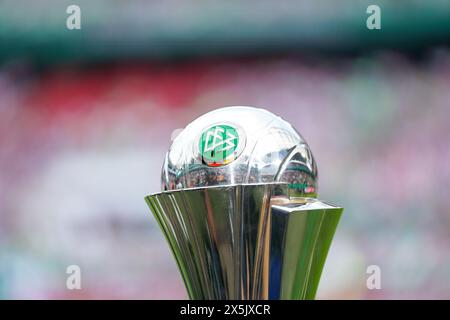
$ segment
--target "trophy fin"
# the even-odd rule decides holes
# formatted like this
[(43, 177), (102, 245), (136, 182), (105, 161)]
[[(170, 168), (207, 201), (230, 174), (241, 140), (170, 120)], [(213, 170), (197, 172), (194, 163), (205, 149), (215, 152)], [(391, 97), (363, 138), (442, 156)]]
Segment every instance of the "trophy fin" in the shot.
[(331, 206), (311, 198), (295, 198), (290, 200), (284, 199), (275, 199), (271, 207), (271, 243), (270, 254), (271, 286), (269, 295), (270, 299), (314, 299), (316, 294), (321, 274), (335, 231), (344, 208)]

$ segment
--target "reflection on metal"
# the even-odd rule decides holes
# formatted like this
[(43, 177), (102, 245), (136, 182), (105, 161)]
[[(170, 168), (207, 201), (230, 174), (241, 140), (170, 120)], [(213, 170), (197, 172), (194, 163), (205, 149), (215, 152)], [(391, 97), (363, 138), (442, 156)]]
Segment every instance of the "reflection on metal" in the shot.
[[(298, 195), (313, 197), (317, 194), (317, 167), (309, 147), (303, 138), (289, 123), (277, 116), (263, 109), (248, 107), (227, 107), (218, 109), (203, 115), (192, 122), (176, 137), (166, 156), (162, 172), (162, 190), (171, 190), (222, 185), (283, 182), (290, 184), (292, 189), (296, 189)], [(219, 146), (219, 152), (213, 155), (205, 152), (215, 145)], [(235, 138), (230, 140), (230, 136)]]
[(146, 200), (165, 235), (175, 256), (189, 295), (191, 299), (314, 299), (323, 267), (342, 209), (325, 204), (313, 198), (292, 197), (293, 190), (285, 183), (260, 183), (240, 185), (218, 186), (167, 191), (147, 196)]
[(201, 116), (189, 124), (175, 139), (166, 156), (162, 171), (162, 192), (145, 197), (168, 241), (174, 254), (191, 299), (314, 299), (326, 256), (343, 209), (327, 205), (315, 199), (317, 192), (317, 167), (309, 147), (301, 136), (288, 122), (263, 109), (239, 106), (218, 109)]

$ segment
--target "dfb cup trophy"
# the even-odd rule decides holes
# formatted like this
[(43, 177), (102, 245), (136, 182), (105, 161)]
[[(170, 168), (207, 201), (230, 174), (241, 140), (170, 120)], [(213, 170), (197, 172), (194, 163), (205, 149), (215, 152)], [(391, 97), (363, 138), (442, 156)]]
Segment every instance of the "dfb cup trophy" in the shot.
[(168, 242), (174, 255), (189, 295), (190, 299), (222, 299), (245, 300), (268, 299), (314, 299), (328, 251), (343, 209), (317, 200), (317, 167), (309, 147), (297, 131), (287, 122), (266, 110), (252, 107), (225, 107), (207, 113), (190, 123), (175, 139), (166, 155), (162, 171), (162, 192), (150, 195), (145, 198)]

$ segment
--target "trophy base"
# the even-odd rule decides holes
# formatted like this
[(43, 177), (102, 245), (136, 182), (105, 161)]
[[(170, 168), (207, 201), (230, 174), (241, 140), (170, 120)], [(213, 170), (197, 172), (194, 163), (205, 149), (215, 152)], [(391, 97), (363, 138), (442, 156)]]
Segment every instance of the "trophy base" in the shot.
[(314, 299), (328, 251), (343, 209), (325, 204), (314, 198), (305, 198), (291, 197), (288, 185), (283, 183), (272, 183), (268, 184), (251, 184), (197, 188), (163, 192), (145, 197), (168, 242), (177, 262), (189, 295), (190, 299), (228, 299), (239, 300), (274, 299)]

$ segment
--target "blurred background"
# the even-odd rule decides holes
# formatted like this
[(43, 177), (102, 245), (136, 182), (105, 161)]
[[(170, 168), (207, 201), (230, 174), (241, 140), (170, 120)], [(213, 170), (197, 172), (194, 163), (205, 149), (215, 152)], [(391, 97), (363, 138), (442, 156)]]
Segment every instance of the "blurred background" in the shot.
[[(186, 292), (168, 245), (145, 203), (144, 196), (159, 191), (161, 165), (172, 136), (199, 115), (216, 108), (231, 105), (248, 105), (266, 108), (292, 123), (309, 143), (319, 167), (319, 197), (346, 207), (325, 267), (317, 299), (355, 299), (450, 299), (450, 49), (450, 1), (394, 1), (309, 0), (301, 1), (207, 1), (200, 0), (119, 1), (91, 1), (0, 1), (0, 299), (101, 299), (186, 299)], [(81, 267), (81, 290), (66, 290), (66, 267), (75, 264)], [(67, 7), (73, 3), (81, 7), (81, 30), (66, 29)], [(381, 270), (381, 290), (367, 290), (367, 266), (378, 265)], [(381, 10), (381, 30), (367, 30), (368, 5), (377, 4)]]

